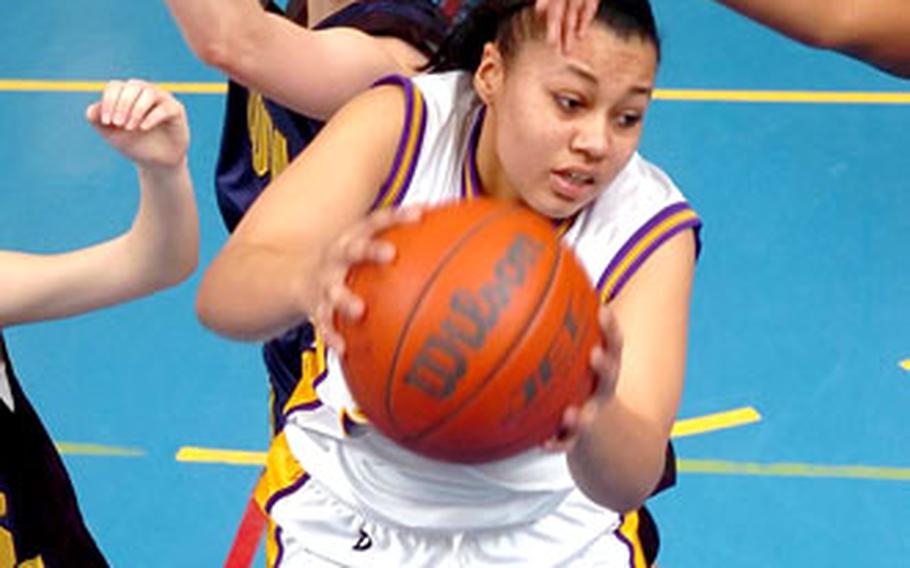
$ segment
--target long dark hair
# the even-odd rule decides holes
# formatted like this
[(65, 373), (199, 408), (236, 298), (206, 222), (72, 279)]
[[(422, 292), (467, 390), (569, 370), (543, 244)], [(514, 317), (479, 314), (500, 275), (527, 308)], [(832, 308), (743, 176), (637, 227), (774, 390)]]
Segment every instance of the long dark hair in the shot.
[[(481, 0), (461, 14), (450, 32), (425, 68), (432, 71), (464, 70), (473, 72), (479, 65), (485, 43), (495, 42), (506, 59), (513, 54), (517, 43), (534, 33), (534, 0)], [(649, 0), (600, 0), (594, 19), (624, 39), (635, 37), (652, 43), (660, 56), (660, 40), (655, 19)]]

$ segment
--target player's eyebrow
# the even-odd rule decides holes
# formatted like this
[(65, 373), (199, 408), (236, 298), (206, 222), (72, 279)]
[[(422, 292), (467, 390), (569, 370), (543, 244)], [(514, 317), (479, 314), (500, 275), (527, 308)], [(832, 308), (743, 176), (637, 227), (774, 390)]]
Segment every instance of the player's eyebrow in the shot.
[[(571, 60), (567, 62), (567, 68), (572, 74), (593, 85), (599, 84), (600, 80), (590, 67), (581, 62)], [(641, 95), (651, 97), (654, 89), (652, 85), (645, 83), (643, 84), (633, 85), (630, 90), (630, 94), (635, 95)]]

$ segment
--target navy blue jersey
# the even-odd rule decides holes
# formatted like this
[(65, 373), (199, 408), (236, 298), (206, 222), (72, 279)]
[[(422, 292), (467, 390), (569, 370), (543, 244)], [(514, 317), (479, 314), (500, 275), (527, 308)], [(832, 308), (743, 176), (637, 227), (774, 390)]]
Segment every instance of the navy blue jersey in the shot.
[(1, 334), (0, 336), (0, 380), (4, 395), (0, 400), (0, 484), (0, 561), (12, 558), (13, 566), (23, 565), (48, 567), (75, 566), (88, 568), (108, 566), (86, 527), (78, 507), (72, 485), (57, 451), (34, 410), (26, 398), (15, 376)]
[[(229, 82), (220, 154), (216, 170), (216, 192), (218, 204), (227, 229), (232, 231), (253, 202), (270, 181), (277, 174), (312, 141), (324, 123), (294, 112), (232, 81)], [(431, 0), (363, 0), (349, 5), (316, 25), (315, 29), (338, 27), (355, 28), (374, 36), (395, 37), (407, 42), (429, 56), (444, 37), (448, 23), (439, 8)], [(301, 373), (300, 353), (314, 340), (312, 327), (307, 325), (288, 332), (263, 346), (273, 392), (273, 424), (277, 431), (282, 423), (281, 410), (299, 380)], [(268, 9), (274, 12), (281, 11), (273, 4)]]
[[(235, 82), (229, 81), (228, 91), (220, 154), (216, 169), (216, 193), (221, 214), (229, 231), (233, 231), (242, 216), (272, 178), (283, 170), (289, 161), (303, 150), (323, 126), (323, 122), (295, 112), (249, 90)], [(355, 28), (374, 36), (395, 37), (407, 42), (429, 56), (445, 35), (447, 21), (435, 4), (428, 0), (364, 0), (349, 5), (316, 25), (315, 29), (338, 27)], [(274, 5), (268, 8), (272, 11), (279, 11)]]

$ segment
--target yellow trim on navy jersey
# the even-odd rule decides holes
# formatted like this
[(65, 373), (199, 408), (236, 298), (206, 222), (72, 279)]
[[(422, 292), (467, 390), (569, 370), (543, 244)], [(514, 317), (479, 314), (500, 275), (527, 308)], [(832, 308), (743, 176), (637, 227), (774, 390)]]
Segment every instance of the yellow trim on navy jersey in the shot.
[(682, 229), (700, 227), (700, 221), (696, 213), (685, 202), (666, 208), (640, 229), (622, 248), (607, 268), (598, 285), (602, 302), (606, 303), (613, 299), (625, 283), (650, 254), (667, 239)]
[(618, 530), (622, 538), (630, 548), (631, 560), (630, 566), (633, 568), (648, 568), (647, 563), (639, 533), (639, 514), (636, 510), (623, 516), (621, 525)]
[(312, 409), (322, 405), (316, 390), (318, 384), (325, 376), (327, 370), (326, 359), (326, 348), (320, 333), (314, 329), (314, 338), (312, 346), (304, 350), (301, 354), (301, 376), (283, 410), (284, 416), (296, 409)]

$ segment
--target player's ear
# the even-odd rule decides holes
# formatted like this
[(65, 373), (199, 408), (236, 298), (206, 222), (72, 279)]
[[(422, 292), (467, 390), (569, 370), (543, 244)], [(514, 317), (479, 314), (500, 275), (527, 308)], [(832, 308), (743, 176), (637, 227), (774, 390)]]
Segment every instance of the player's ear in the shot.
[(489, 105), (495, 101), (502, 87), (504, 79), (504, 64), (502, 55), (499, 49), (493, 42), (485, 44), (480, 62), (474, 74), (474, 87), (478, 95), (485, 104)]

